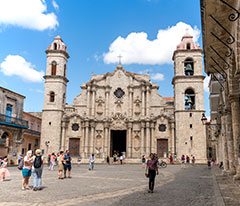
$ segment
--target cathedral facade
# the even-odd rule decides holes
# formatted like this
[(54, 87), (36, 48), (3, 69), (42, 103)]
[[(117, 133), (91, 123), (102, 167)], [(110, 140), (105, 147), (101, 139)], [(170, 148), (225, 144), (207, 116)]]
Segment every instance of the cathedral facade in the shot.
[(67, 63), (69, 56), (67, 52), (67, 48), (60, 37), (56, 37), (46, 51), (47, 57), (47, 69), (45, 79), (44, 103), (42, 115), (41, 147), (45, 154), (67, 149), (70, 150), (71, 156), (76, 159), (80, 156), (83, 161), (87, 161), (91, 154), (96, 154), (98, 162), (103, 162), (107, 156), (112, 157), (115, 152), (124, 153), (126, 157), (126, 162), (137, 162), (141, 159), (142, 155), (148, 156), (151, 152), (156, 153), (161, 157), (166, 158), (172, 155), (180, 159), (181, 155), (194, 155), (199, 163), (206, 162), (206, 141), (205, 128), (201, 121), (201, 115), (204, 111), (203, 84), (204, 77), (202, 74), (202, 52), (199, 46), (194, 44), (191, 35), (186, 34), (174, 53), (173, 57), (175, 68), (175, 74), (172, 83), (174, 86), (174, 97), (163, 98), (158, 92), (159, 88), (157, 84), (150, 81), (149, 74), (145, 75), (128, 72), (119, 64), (113, 72), (100, 75), (96, 75), (92, 74), (91, 80), (81, 85), (81, 92), (73, 101), (71, 105), (65, 103), (66, 96), (67, 76)]

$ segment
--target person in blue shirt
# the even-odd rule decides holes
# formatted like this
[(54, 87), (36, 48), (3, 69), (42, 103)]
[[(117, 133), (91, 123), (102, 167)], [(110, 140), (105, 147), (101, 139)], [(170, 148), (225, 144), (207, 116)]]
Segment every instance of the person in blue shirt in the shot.
[(64, 178), (66, 178), (67, 177), (66, 174), (67, 169), (68, 171), (68, 178), (71, 178), (71, 161), (72, 159), (70, 155), (68, 150), (66, 150), (66, 152), (64, 156), (65, 163), (64, 166)]

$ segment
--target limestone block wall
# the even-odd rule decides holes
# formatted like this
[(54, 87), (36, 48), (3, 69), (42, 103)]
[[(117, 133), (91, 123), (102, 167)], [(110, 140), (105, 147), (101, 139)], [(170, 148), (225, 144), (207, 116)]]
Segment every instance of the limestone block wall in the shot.
[[(177, 112), (176, 110), (175, 114), (176, 120), (176, 150), (178, 159), (180, 159), (182, 155), (194, 155), (198, 163), (206, 163), (206, 131), (205, 127), (206, 126), (201, 123), (201, 119), (202, 113), (198, 111), (193, 111), (189, 112), (187, 111)], [(191, 129), (190, 125), (191, 123), (192, 127)], [(189, 115), (191, 114), (192, 116)]]

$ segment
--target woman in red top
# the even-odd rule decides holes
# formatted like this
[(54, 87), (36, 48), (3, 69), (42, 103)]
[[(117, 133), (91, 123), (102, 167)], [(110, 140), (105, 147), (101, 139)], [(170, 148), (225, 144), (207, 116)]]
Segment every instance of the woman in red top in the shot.
[(149, 188), (148, 192), (151, 193), (153, 193), (154, 185), (156, 174), (158, 175), (158, 172), (157, 159), (154, 158), (154, 154), (152, 152), (150, 155), (150, 160), (147, 161), (147, 165), (148, 173), (146, 173), (146, 177), (147, 175), (149, 179)]

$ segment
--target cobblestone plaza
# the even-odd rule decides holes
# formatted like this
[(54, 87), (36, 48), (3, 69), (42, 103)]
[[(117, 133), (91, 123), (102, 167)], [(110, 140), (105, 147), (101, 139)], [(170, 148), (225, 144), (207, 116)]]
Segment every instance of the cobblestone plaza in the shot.
[[(184, 205), (200, 205), (204, 206), (239, 205), (239, 200), (240, 188), (223, 177), (218, 175), (220, 171), (216, 168), (208, 169), (207, 166), (190, 166), (182, 170), (180, 165), (170, 165), (165, 169), (160, 169), (160, 173), (156, 180), (155, 192), (152, 194), (147, 193), (148, 184), (148, 180), (144, 175), (144, 169), (139, 165), (96, 165), (95, 171), (88, 171), (88, 165), (74, 166), (72, 172), (72, 179), (57, 180), (57, 167), (55, 171), (48, 171), (45, 166), (43, 176), (43, 190), (35, 192), (31, 190), (21, 191), (21, 172), (15, 167), (8, 167), (11, 174), (10, 179), (1, 183), (0, 190), (1, 206), (15, 206), (22, 205), (27, 206), (29, 205), (34, 206), (47, 205), (51, 206), (58, 205), (90, 206), (101, 205), (107, 206), (130, 205), (134, 206), (149, 205), (179, 206)], [(32, 187), (32, 176), (29, 183)]]

